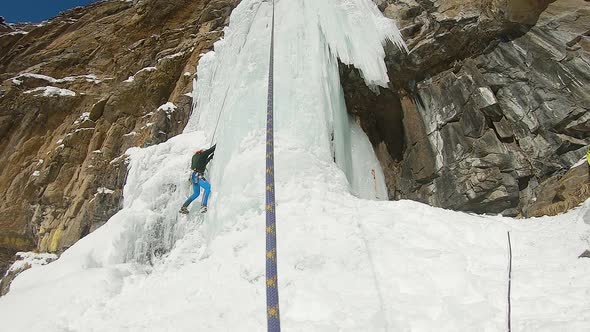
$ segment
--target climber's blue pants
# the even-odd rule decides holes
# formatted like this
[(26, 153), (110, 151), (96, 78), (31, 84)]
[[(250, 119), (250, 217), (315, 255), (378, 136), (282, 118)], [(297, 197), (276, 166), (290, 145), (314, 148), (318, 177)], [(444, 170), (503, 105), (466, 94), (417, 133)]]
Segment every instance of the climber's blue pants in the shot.
[(193, 201), (199, 197), (200, 193), (201, 187), (203, 188), (204, 192), (202, 203), (203, 206), (207, 206), (207, 204), (211, 189), (210, 183), (203, 178), (199, 176), (199, 174), (194, 171), (191, 177), (193, 185), (193, 193), (185, 202), (182, 206), (188, 207)]

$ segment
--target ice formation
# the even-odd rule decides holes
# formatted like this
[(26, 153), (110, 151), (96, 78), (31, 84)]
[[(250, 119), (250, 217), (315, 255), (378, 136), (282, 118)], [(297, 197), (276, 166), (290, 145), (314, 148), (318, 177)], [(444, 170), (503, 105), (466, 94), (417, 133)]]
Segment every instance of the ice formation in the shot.
[[(278, 249), (283, 329), (293, 331), (500, 331), (506, 327), (506, 230), (512, 230), (514, 244), (513, 327), (521, 331), (585, 330), (590, 325), (590, 261), (577, 259), (590, 233), (590, 204), (560, 217), (524, 221), (451, 212), (408, 201), (381, 201), (387, 198), (382, 172), (366, 135), (347, 114), (340, 85), (337, 58), (360, 69), (368, 85), (387, 84), (383, 46), (388, 40), (404, 47), (394, 23), (384, 18), (371, 0), (277, 0), (275, 95)], [(195, 110), (183, 134), (159, 145), (129, 150), (129, 175), (124, 191), (124, 208), (100, 228), (64, 252), (58, 261), (23, 272), (13, 283), (10, 293), (0, 299), (0, 322), (9, 331), (257, 331), (265, 329), (264, 266), (264, 132), (271, 8), (269, 1), (243, 0), (232, 14), (224, 39), (200, 59), (193, 95)], [(190, 190), (188, 167), (193, 151), (216, 143), (217, 151), (208, 174), (213, 190), (209, 212), (201, 219), (193, 208), (187, 220), (176, 214)]]

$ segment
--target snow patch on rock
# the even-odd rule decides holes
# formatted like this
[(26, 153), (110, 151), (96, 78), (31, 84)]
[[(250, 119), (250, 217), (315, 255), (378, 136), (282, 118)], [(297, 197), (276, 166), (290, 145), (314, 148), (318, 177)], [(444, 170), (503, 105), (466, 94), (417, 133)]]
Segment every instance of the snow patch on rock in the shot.
[(89, 74), (73, 76), (70, 76), (59, 79), (54, 78), (50, 76), (40, 74), (32, 73), (24, 73), (12, 78), (14, 84), (16, 80), (21, 82), (17, 84), (22, 84), (22, 78), (30, 78), (44, 80), (50, 83), (56, 84), (58, 83), (73, 82), (79, 80), (83, 80), (97, 84), (103, 82), (94, 74)]
[(86, 121), (90, 120), (90, 112), (83, 112), (80, 116), (74, 123), (74, 125), (77, 125)]
[(140, 70), (133, 75), (128, 77), (129, 78), (122, 82), (127, 83), (135, 82), (134, 81), (136, 76), (141, 73), (144, 72), (149, 72), (157, 70), (157, 68), (155, 67), (145, 67)]
[(570, 169), (575, 168), (581, 165), (582, 165), (587, 162), (587, 157), (585, 156), (582, 158), (573, 165), (572, 166)]
[(16, 255), (17, 259), (10, 267), (7, 271), (18, 271), (24, 269), (28, 265), (32, 267), (32, 268), (40, 266), (45, 265), (57, 259), (58, 257), (57, 255), (49, 253), (22, 252), (18, 252)]
[[(41, 95), (45, 97), (55, 97), (62, 96), (69, 97), (76, 96), (76, 92), (66, 89), (59, 88), (51, 86), (46, 86), (44, 87), (40, 87), (30, 90), (23, 92), (26, 94), (33, 94), (37, 96)], [(42, 92), (42, 94), (38, 94), (38, 92)]]
[(101, 187), (99, 188), (98, 188), (96, 193), (95, 196), (99, 194), (113, 194), (114, 192), (114, 191), (105, 187)]
[(165, 60), (172, 59), (182, 56), (187, 53), (185, 52), (187, 51), (182, 51), (180, 52), (179, 52), (169, 55), (157, 60), (158, 63)]
[(174, 103), (170, 102), (168, 102), (158, 107), (157, 111), (163, 111), (167, 113), (171, 113), (175, 111), (177, 108), (177, 107)]

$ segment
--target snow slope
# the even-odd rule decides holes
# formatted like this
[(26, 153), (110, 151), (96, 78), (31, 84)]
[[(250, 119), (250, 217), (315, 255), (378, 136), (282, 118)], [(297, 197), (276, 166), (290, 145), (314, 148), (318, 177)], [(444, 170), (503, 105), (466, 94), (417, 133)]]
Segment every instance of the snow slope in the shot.
[[(275, 87), (276, 162), (279, 278), (283, 327), (286, 331), (498, 331), (506, 329), (507, 229), (512, 232), (514, 253), (513, 280), (513, 326), (515, 331), (582, 331), (590, 328), (590, 260), (577, 258), (590, 244), (590, 203), (561, 217), (518, 220), (451, 212), (408, 201), (385, 202), (383, 175), (367, 138), (345, 111), (338, 75), (336, 57), (361, 69), (368, 84), (384, 85), (387, 81), (382, 43), (388, 39), (400, 42), (398, 30), (367, 0), (278, 0)], [(270, 12), (269, 2), (245, 0), (234, 11), (224, 39), (200, 60), (194, 94), (195, 110), (183, 134), (157, 146), (130, 150), (130, 167), (123, 209), (103, 226), (71, 247), (55, 262), (26, 271), (15, 280), (8, 295), (0, 299), (0, 326), (8, 331), (256, 331), (265, 330), (264, 237), (264, 134)], [(218, 142), (209, 177), (214, 188), (209, 213), (203, 218), (197, 217), (195, 203), (188, 220), (175, 214), (189, 192), (188, 168), (192, 151)]]

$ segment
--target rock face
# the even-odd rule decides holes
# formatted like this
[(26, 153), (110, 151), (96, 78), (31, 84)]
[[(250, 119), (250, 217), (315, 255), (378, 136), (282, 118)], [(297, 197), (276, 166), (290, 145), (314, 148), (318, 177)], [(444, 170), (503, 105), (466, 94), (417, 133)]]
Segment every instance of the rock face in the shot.
[[(441, 207), (481, 213), (498, 213), (529, 216), (544, 214), (540, 205), (546, 192), (557, 193), (556, 185), (566, 183), (570, 191), (585, 192), (581, 188), (588, 183), (588, 177), (579, 177), (579, 182), (560, 180), (564, 173), (584, 155), (585, 148), (590, 142), (590, 46), (590, 9), (584, 0), (562, 0), (550, 5), (550, 1), (466, 1), (389, 0), (380, 2), (380, 8), (399, 23), (411, 52), (404, 55), (391, 46), (387, 59), (392, 85), (377, 96), (362, 86), (355, 71), (343, 67), (341, 74), (349, 110), (360, 118), (363, 127), (378, 150), (378, 155), (386, 171), (390, 197), (413, 199)], [(562, 203), (559, 213), (572, 207)]]
[(182, 131), (191, 112), (191, 98), (185, 94), (192, 90), (192, 81), (200, 54), (208, 51), (223, 34), (222, 30), (238, 0), (217, 0), (177, 1), (150, 0), (138, 2), (109, 1), (71, 10), (42, 25), (14, 26), (19, 30), (0, 34), (0, 218), (0, 275), (4, 274), (9, 258), (17, 251), (37, 250), (59, 253), (108, 220), (120, 207), (126, 174), (125, 152), (129, 147), (155, 144), (166, 140)]
[[(590, 195), (590, 166), (585, 162), (572, 168), (562, 176), (555, 176), (548, 179), (540, 185), (536, 196), (536, 200), (527, 206), (526, 214), (532, 216), (555, 215), (579, 205), (585, 201)], [(587, 221), (590, 222), (590, 217)]]

